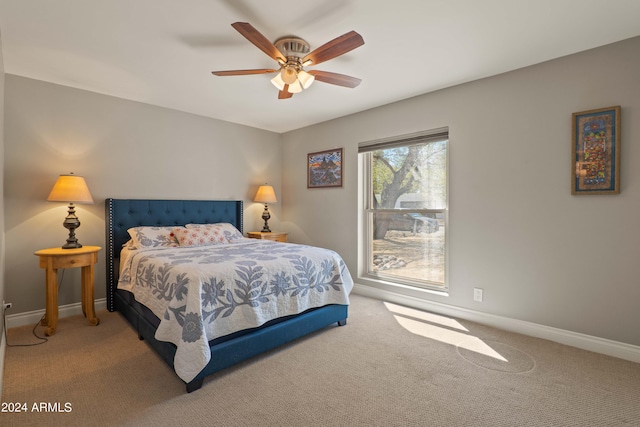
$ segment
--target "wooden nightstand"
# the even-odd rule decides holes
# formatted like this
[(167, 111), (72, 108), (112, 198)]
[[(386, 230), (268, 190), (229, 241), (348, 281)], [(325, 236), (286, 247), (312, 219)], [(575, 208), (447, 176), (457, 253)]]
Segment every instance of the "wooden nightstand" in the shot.
[(247, 235), (250, 238), (269, 240), (281, 242), (287, 242), (288, 233), (284, 232), (248, 232)]
[(39, 250), (34, 253), (40, 258), (40, 267), (46, 269), (46, 314), (40, 325), (46, 326), (45, 335), (50, 336), (55, 333), (58, 320), (58, 293), (57, 272), (58, 268), (82, 268), (82, 309), (84, 315), (92, 326), (99, 325), (99, 319), (95, 316), (94, 297), (94, 264), (96, 264), (101, 247), (95, 246), (85, 246), (75, 249), (63, 249), (59, 247)]

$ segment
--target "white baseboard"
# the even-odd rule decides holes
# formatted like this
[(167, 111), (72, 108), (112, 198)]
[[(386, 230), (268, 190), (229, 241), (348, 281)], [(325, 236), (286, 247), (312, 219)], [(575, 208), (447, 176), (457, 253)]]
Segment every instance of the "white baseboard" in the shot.
[(378, 289), (370, 286), (355, 284), (353, 292), (357, 294), (435, 313), (471, 321), (501, 329), (551, 341), (594, 352), (611, 356), (630, 361), (640, 363), (640, 346), (610, 340), (515, 319), (494, 315), (473, 310), (430, 301)]
[[(27, 325), (34, 325), (42, 319), (45, 313), (45, 309), (20, 313), (6, 316), (6, 325), (7, 329)], [(78, 302), (72, 304), (64, 305), (59, 307), (59, 318), (69, 317), (82, 314), (82, 304)], [(106, 309), (106, 298), (98, 299), (94, 302), (96, 311)]]

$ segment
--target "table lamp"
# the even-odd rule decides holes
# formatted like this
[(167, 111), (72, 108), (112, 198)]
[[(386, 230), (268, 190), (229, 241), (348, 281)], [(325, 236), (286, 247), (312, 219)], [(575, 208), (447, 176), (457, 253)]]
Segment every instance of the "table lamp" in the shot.
[(264, 226), (261, 232), (271, 232), (268, 225), (268, 221), (270, 218), (270, 214), (268, 208), (268, 203), (273, 203), (277, 202), (276, 196), (273, 187), (268, 185), (260, 186), (254, 199), (255, 202), (260, 202), (266, 204), (262, 216), (263, 221), (264, 219)]
[(78, 241), (75, 235), (75, 230), (80, 226), (80, 222), (75, 214), (75, 210), (74, 203), (89, 204), (93, 204), (94, 202), (86, 183), (83, 177), (71, 174), (64, 174), (59, 176), (47, 199), (48, 201), (59, 202), (69, 202), (68, 214), (62, 225), (69, 230), (69, 236), (66, 242), (61, 249), (66, 249), (81, 248), (82, 246)]

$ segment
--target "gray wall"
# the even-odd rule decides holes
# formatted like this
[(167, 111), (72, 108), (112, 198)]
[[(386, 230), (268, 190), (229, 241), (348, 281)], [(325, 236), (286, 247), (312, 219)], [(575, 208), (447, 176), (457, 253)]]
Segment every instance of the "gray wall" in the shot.
[[(370, 283), (378, 289), (636, 345), (640, 344), (639, 285), (638, 271), (640, 231), (640, 171), (633, 166), (640, 157), (640, 38), (633, 39), (486, 79), (432, 93), (288, 133), (283, 136), (283, 188), (284, 218), (293, 240), (329, 247), (341, 253), (354, 276), (358, 276), (358, 222), (360, 209), (357, 142), (449, 126), (450, 132), (450, 167), (449, 296), (444, 296), (358, 280), (362, 284)], [(621, 195), (575, 196), (570, 195), (571, 155), (571, 113), (617, 105), (622, 105)], [(307, 189), (304, 178), (306, 153), (337, 147), (345, 147), (345, 187), (338, 189)], [(473, 287), (484, 288), (484, 303), (473, 302)]]
[[(640, 108), (640, 38), (633, 39), (487, 79), (447, 89), (281, 135), (160, 108), (9, 75), (5, 79), (5, 240), (6, 244), (5, 299), (14, 302), (14, 313), (44, 309), (44, 272), (39, 269), (33, 250), (63, 244), (67, 232), (61, 225), (67, 206), (44, 201), (58, 174), (72, 171), (85, 176), (97, 204), (78, 206), (80, 242), (104, 245), (103, 199), (107, 197), (202, 198), (241, 198), (245, 200), (245, 231), (261, 228), (261, 206), (250, 202), (258, 185), (267, 181), (275, 186), (280, 202), (272, 207), (272, 226), (289, 232), (292, 241), (337, 249), (356, 278), (358, 274), (358, 228), (359, 200), (357, 142), (448, 126), (450, 130), (450, 289), (448, 297), (378, 285), (379, 289), (407, 293), (420, 298), (622, 342), (640, 345), (638, 307), (640, 289), (637, 271), (640, 207), (640, 175), (631, 160), (639, 158)], [(571, 112), (622, 105), (622, 194), (615, 196), (570, 196)], [(306, 189), (306, 153), (336, 147), (345, 147), (345, 183), (342, 189)], [(60, 293), (60, 305), (80, 301), (79, 273), (69, 270)], [(104, 259), (102, 253), (96, 277), (96, 298), (104, 297)], [(472, 300), (473, 287), (484, 287), (484, 303)]]
[[(263, 205), (251, 202), (259, 185), (269, 181), (280, 195), (281, 157), (280, 136), (274, 133), (175, 111), (11, 75), (7, 75), (5, 93), (5, 160), (4, 164), (5, 192), (6, 282), (5, 299), (14, 303), (13, 314), (43, 309), (45, 301), (44, 276), (33, 253), (36, 249), (61, 246), (69, 233), (61, 226), (67, 211), (67, 204), (47, 202), (46, 198), (59, 174), (71, 172), (84, 176), (96, 203), (92, 205), (77, 205), (76, 211), (82, 225), (76, 233), (81, 244), (104, 246), (104, 198), (243, 199), (245, 203), (245, 227), (247, 231), (259, 229)], [(80, 270), (66, 270), (59, 296), (59, 305), (80, 302)], [(104, 254), (102, 250), (96, 270), (96, 299), (105, 297)], [(270, 224), (278, 228), (280, 204), (273, 204)]]

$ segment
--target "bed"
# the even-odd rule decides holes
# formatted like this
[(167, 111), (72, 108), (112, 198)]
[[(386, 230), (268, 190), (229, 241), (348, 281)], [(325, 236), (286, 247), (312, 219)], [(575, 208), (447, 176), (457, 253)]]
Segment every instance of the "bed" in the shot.
[[(149, 344), (186, 384), (186, 392), (195, 391), (203, 385), (204, 378), (223, 369), (334, 324), (345, 326), (348, 315), (348, 295), (353, 286), (351, 276), (339, 255), (332, 251), (309, 246), (242, 238), (243, 202), (239, 201), (111, 199), (105, 200), (106, 248), (106, 293), (108, 310), (120, 312), (144, 340)], [(173, 230), (171, 244), (154, 246), (141, 239), (132, 239), (128, 229), (143, 230), (165, 228)], [(315, 256), (325, 256), (320, 265), (311, 263)], [(212, 240), (208, 243), (198, 240), (204, 233)], [(224, 239), (217, 233), (214, 237), (210, 230), (223, 231)], [(321, 272), (327, 279), (323, 282), (312, 277), (320, 277)], [(165, 299), (164, 305), (149, 298)], [(310, 270), (318, 276), (307, 276)]]

